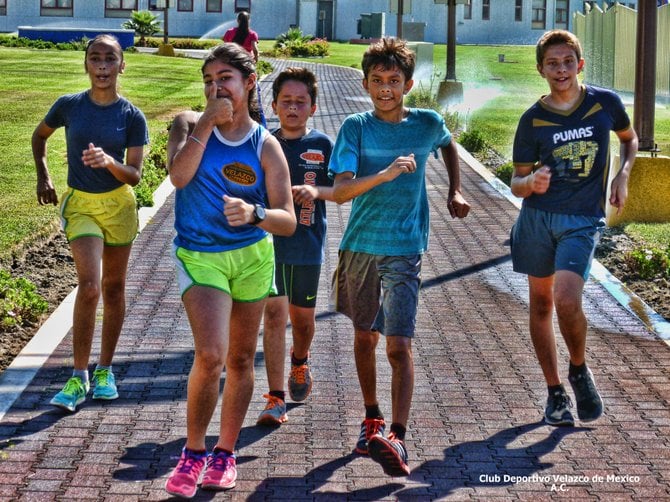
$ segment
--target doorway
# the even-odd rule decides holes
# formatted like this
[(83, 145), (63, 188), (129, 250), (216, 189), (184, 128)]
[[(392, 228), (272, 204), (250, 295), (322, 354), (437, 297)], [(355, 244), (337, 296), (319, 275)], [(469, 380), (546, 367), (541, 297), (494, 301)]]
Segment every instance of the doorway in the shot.
[(316, 34), (317, 38), (323, 38), (331, 41), (333, 38), (333, 0), (318, 0), (317, 7), (317, 27)]

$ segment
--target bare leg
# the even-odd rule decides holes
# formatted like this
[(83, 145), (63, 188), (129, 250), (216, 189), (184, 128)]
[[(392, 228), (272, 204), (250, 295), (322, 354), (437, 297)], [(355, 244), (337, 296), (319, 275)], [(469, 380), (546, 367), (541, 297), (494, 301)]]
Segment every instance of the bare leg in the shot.
[(543, 278), (529, 276), (530, 318), (530, 336), (541, 368), (548, 386), (553, 386), (561, 383), (558, 370), (556, 342), (553, 327), (553, 310), (554, 298), (553, 294), (554, 276)]
[(354, 352), (358, 377), (365, 406), (369, 406), (378, 404), (376, 393), (376, 357), (375, 350), (380, 336), (379, 332), (355, 329)]
[(269, 391), (283, 391), (285, 374), (284, 368), (285, 362), (285, 336), (289, 310), (288, 303), (288, 298), (283, 296), (269, 298), (265, 306), (264, 318), (263, 344)]
[(585, 362), (587, 323), (582, 306), (582, 296), (584, 285), (584, 281), (582, 277), (572, 271), (558, 271), (555, 276), (554, 296), (558, 322), (561, 333), (566, 343), (570, 356), (570, 360), (575, 366), (579, 366)]
[(230, 347), (226, 362), (227, 371), (223, 394), (220, 435), (217, 446), (226, 450), (233, 451), (247, 412), (253, 391), (254, 383), (254, 360), (260, 323), (265, 301), (251, 303), (233, 302), (230, 326)]
[(387, 344), (386, 351), (392, 370), (392, 422), (400, 424), (406, 427), (408, 422), (413, 394), (414, 378), (414, 367), (413, 362), (411, 338), (402, 336), (386, 336)]
[(293, 343), (293, 350), (294, 356), (298, 359), (303, 359), (308, 357), (311, 345), (315, 332), (315, 308), (311, 308), (301, 307), (293, 305), (289, 305), (289, 310), (292, 327)]
[(102, 265), (103, 266), (102, 281), (103, 315), (102, 334), (100, 360), (100, 364), (104, 366), (111, 365), (124, 322), (126, 309), (125, 291), (126, 283), (126, 276), (129, 258), (132, 246), (104, 246)]
[(201, 451), (206, 449), (205, 440), (207, 429), (218, 400), (220, 380), (228, 348), (229, 326), (232, 304), (230, 296), (214, 288), (193, 286), (184, 294), (183, 300), (193, 333), (195, 350), (193, 365), (189, 376), (187, 396), (187, 435), (186, 448)]
[(103, 254), (103, 240), (96, 237), (82, 237), (72, 241), (70, 245), (78, 277), (78, 286), (73, 313), (73, 344), (74, 366), (75, 370), (84, 370), (88, 368), (96, 319), (96, 313), (101, 291), (101, 261)]

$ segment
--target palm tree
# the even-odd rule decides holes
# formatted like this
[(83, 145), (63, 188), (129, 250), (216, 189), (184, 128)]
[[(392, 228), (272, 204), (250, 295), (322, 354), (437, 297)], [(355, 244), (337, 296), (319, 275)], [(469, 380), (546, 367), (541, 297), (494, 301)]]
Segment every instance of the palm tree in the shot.
[(138, 44), (141, 47), (146, 46), (146, 37), (152, 36), (161, 31), (161, 23), (157, 20), (157, 16), (148, 11), (132, 11), (131, 18), (123, 23), (122, 27), (128, 29), (134, 30), (140, 37)]

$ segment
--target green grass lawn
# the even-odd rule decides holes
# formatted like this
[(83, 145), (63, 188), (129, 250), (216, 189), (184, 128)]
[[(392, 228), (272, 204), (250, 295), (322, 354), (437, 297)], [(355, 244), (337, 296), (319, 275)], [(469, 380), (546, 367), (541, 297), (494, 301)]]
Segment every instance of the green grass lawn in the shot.
[[(30, 144), (31, 133), (58, 96), (67, 93), (78, 92), (90, 87), (83, 65), (83, 52), (0, 48), (0, 142), (3, 146), (3, 154), (0, 158), (0, 208), (0, 262), (8, 258), (13, 251), (54, 228), (58, 214), (56, 207), (39, 207), (35, 193), (35, 171)], [(509, 158), (512, 140), (520, 114), (546, 90), (546, 85), (535, 70), (533, 46), (458, 46), (456, 58), (456, 77), (463, 82), (466, 97), (472, 97), (471, 103), (465, 102), (462, 112), (469, 128), (480, 128), (490, 146)], [(168, 122), (176, 113), (204, 102), (200, 77), (200, 61), (186, 58), (168, 58), (128, 52), (126, 72), (120, 77), (121, 93), (145, 112), (152, 136), (165, 129)], [(65, 189), (66, 172), (64, 136), (62, 128), (48, 142), (50, 172), (59, 193)], [(331, 43), (331, 56), (310, 61), (360, 68), (360, 60), (367, 46)], [(656, 138), (664, 153), (670, 155), (670, 107), (666, 106), (656, 111)], [(437, 44), (434, 51), (435, 87), (444, 76), (446, 65), (446, 46)], [(270, 48), (273, 41), (261, 41), (261, 51)], [(505, 63), (497, 62), (500, 53), (505, 53)]]
[[(36, 197), (36, 177), (31, 148), (31, 137), (34, 129), (57, 98), (63, 94), (78, 92), (89, 88), (89, 81), (83, 66), (84, 52), (0, 48), (0, 142), (3, 146), (3, 154), (0, 158), (0, 205), (3, 209), (0, 215), (0, 261), (7, 259), (15, 249), (46, 233), (51, 232), (58, 220), (58, 209), (53, 206), (39, 206)], [(125, 55), (127, 63), (126, 70), (120, 79), (121, 93), (141, 109), (148, 119), (151, 136), (166, 128), (166, 124), (175, 113), (203, 102), (202, 85), (199, 76), (200, 61), (183, 58), (167, 58), (129, 53)], [(66, 171), (64, 131), (61, 127), (50, 139), (47, 146), (49, 169), (59, 195), (66, 187)]]

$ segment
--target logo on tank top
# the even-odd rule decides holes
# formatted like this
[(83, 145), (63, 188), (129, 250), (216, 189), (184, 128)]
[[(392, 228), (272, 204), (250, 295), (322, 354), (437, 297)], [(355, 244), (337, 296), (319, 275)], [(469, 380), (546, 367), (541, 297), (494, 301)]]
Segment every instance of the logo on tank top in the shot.
[(255, 184), (257, 180), (257, 175), (250, 166), (237, 162), (233, 162), (222, 167), (222, 173), (224, 178), (234, 183), (246, 186), (251, 186)]

